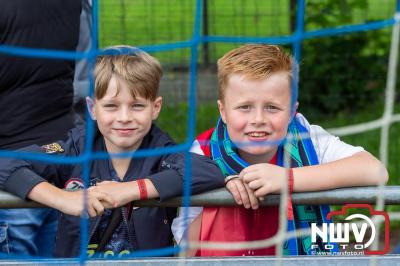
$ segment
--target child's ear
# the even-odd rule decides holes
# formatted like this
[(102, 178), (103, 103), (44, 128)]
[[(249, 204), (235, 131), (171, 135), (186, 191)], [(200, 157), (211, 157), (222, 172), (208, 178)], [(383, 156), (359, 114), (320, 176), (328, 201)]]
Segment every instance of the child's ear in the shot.
[(219, 112), (222, 120), (226, 125), (226, 116), (224, 106), (222, 101), (220, 100), (217, 101)]
[(87, 107), (89, 114), (92, 119), (92, 120), (96, 120), (94, 108), (95, 108), (95, 105), (94, 100), (89, 97), (86, 97), (86, 101)]
[(155, 120), (157, 119), (161, 110), (162, 104), (162, 97), (157, 97), (154, 102), (153, 104), (153, 108), (152, 119)]

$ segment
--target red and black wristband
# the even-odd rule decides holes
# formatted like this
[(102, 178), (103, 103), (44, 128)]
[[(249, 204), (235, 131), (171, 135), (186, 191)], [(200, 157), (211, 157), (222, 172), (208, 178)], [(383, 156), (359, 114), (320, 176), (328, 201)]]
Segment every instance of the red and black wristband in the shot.
[(137, 182), (139, 190), (139, 196), (140, 200), (144, 200), (148, 199), (148, 196), (146, 184), (144, 179), (140, 179), (138, 180), (137, 181)]

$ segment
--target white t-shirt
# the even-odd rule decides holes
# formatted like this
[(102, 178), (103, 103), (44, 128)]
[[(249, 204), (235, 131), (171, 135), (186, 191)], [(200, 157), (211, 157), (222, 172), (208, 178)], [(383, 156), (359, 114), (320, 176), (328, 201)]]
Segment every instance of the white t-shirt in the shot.
[[(304, 116), (298, 113), (296, 115), (301, 124), (309, 131), (312, 142), (318, 157), (318, 161), (322, 164), (334, 161), (351, 156), (356, 153), (357, 153), (365, 150), (361, 147), (357, 146), (357, 147), (350, 145), (342, 141), (337, 137), (327, 132), (321, 127), (317, 125), (310, 125)], [(189, 225), (202, 211), (204, 207), (189, 207), (187, 208), (181, 208), (178, 216), (173, 220), (172, 227), (172, 231), (176, 241), (178, 244), (180, 242), (185, 230), (184, 209), (188, 210), (187, 220), (186, 224)], [(198, 141), (197, 140), (192, 144), (191, 152), (204, 155), (202, 150)]]

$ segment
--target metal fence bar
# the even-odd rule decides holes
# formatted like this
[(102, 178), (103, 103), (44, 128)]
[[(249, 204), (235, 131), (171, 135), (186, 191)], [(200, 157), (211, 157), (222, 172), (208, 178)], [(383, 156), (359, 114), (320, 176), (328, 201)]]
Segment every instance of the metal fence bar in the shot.
[[(105, 266), (112, 265), (161, 265), (165, 266), (174, 265), (224, 265), (235, 266), (250, 265), (254, 266), (258, 265), (262, 266), (269, 265), (275, 265), (278, 263), (281, 265), (293, 266), (302, 265), (316, 266), (323, 265), (368, 265), (370, 261), (371, 256), (349, 256), (345, 257), (335, 256), (286, 256), (281, 258), (267, 257), (246, 257), (204, 258), (156, 258), (117, 260), (89, 260), (85, 261), (85, 265)], [(80, 265), (79, 262), (74, 262), (70, 260), (65, 261), (61, 260), (50, 259), (48, 260), (37, 261), (5, 260), (1, 261), (1, 265), (38, 265)], [(388, 255), (384, 256), (374, 257), (383, 265), (399, 265), (400, 256), (396, 255)]]
[[(352, 188), (344, 188), (324, 191), (300, 193), (293, 193), (292, 198), (294, 204), (315, 205), (325, 204), (334, 205), (339, 205), (353, 203), (360, 203), (375, 204), (377, 199), (378, 191), (378, 187), (354, 187)], [(232, 206), (237, 205), (230, 194), (226, 189), (222, 188), (201, 194), (191, 196), (191, 206)], [(0, 191), (0, 208), (38, 208), (44, 206), (32, 201), (24, 201), (9, 193)], [(152, 207), (156, 206), (165, 207), (177, 207), (182, 206), (183, 198), (177, 197), (164, 202), (153, 200), (140, 201), (134, 203), (135, 206), (142, 207)], [(382, 190), (386, 205), (396, 204), (400, 204), (400, 186), (387, 186)], [(270, 194), (261, 203), (262, 206), (280, 205), (280, 194)]]

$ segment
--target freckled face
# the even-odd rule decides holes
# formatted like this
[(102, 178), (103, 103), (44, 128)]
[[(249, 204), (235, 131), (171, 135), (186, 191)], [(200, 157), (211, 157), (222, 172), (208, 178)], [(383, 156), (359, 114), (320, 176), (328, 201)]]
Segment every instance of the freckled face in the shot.
[[(134, 151), (139, 147), (143, 139), (150, 129), (153, 121), (157, 118), (161, 108), (162, 102), (161, 96), (154, 101), (140, 97), (134, 98), (131, 96), (129, 88), (130, 85), (122, 80), (117, 80), (114, 76), (110, 81), (106, 94), (102, 99), (96, 99), (92, 112), (93, 117), (97, 122), (98, 127), (104, 138), (107, 150), (110, 152)], [(117, 84), (119, 85), (119, 91), (118, 93)]]
[[(275, 154), (277, 150), (278, 142), (286, 136), (291, 114), (291, 92), (288, 74), (284, 72), (278, 72), (263, 80), (247, 80), (242, 75), (236, 74), (229, 77), (223, 100), (218, 100), (218, 105), (222, 120), (226, 123), (229, 136), (234, 143), (238, 146), (240, 156), (250, 163), (255, 163), (268, 162)], [(247, 143), (251, 145), (244, 145)]]

